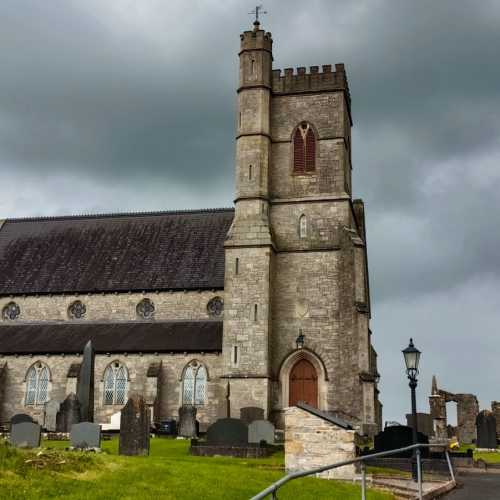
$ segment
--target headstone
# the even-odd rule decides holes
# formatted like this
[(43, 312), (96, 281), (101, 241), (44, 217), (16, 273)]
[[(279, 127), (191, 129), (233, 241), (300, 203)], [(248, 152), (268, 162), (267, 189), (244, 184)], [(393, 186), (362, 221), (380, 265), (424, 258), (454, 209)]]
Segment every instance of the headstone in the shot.
[(69, 432), (72, 426), (80, 422), (81, 421), (80, 406), (79, 400), (75, 394), (71, 392), (67, 397), (61, 404), (58, 412), (56, 418), (56, 432)]
[(60, 408), (60, 402), (55, 400), (51, 400), (45, 403), (44, 412), (44, 420), (43, 426), (46, 431), (52, 432), (56, 432), (56, 420), (57, 414)]
[(17, 414), (13, 416), (12, 417), (10, 421), (11, 425), (11, 426), (17, 424), (27, 422), (34, 423), (34, 421), (32, 417), (26, 414)]
[(270, 422), (266, 420), (254, 420), (248, 427), (248, 442), (252, 444), (259, 444), (263, 442), (270, 444), (274, 444), (275, 440), (275, 429), (274, 425)]
[(240, 409), (240, 418), (245, 424), (250, 425), (253, 421), (258, 420), (264, 420), (264, 409), (257, 407), (244, 407)]
[(185, 405), (179, 408), (179, 420), (177, 432), (178, 432), (178, 436), (188, 438), (197, 438), (197, 432), (196, 419), (197, 407), (190, 405)]
[(477, 435), (476, 448), (491, 449), (497, 449), (496, 428), (496, 419), (493, 413), (487, 410), (483, 410), (478, 415), (476, 419)]
[(88, 422), (83, 422), (81, 423), (75, 424), (71, 427), (70, 436), (71, 446), (74, 448), (86, 449), (93, 448), (100, 448), (101, 437), (101, 433), (99, 424)]
[(124, 455), (149, 455), (150, 427), (150, 411), (142, 395), (132, 395), (121, 412), (120, 434), (119, 443), (119, 454)]
[(10, 439), (10, 443), (14, 446), (19, 447), (36, 448), (40, 446), (41, 431), (41, 427), (39, 424), (24, 421), (20, 423), (16, 423), (11, 426)]
[[(385, 430), (377, 434), (374, 438), (374, 442), (375, 452), (392, 450), (403, 447), (409, 446), (413, 444), (413, 431), (411, 427), (399, 425), (395, 426), (386, 427)], [(429, 440), (427, 436), (419, 432), (418, 433), (418, 442), (424, 444), (428, 444)], [(393, 457), (410, 457), (412, 454), (412, 450), (395, 455)], [(424, 456), (428, 454), (427, 447), (421, 452)]]
[(248, 446), (248, 427), (244, 422), (239, 419), (229, 418), (224, 418), (219, 420), (208, 428), (207, 433), (207, 442), (211, 444), (229, 446)]
[(81, 364), (78, 380), (77, 396), (80, 403), (81, 420), (92, 422), (94, 414), (94, 358), (95, 358), (91, 340), (90, 339), (84, 347), (83, 360)]

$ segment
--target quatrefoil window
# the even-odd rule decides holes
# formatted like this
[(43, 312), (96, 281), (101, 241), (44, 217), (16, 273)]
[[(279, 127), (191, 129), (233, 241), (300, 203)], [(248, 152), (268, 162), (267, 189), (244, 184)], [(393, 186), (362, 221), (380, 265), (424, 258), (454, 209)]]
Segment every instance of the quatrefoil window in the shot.
[(142, 318), (145, 319), (149, 319), (153, 317), (154, 316), (155, 308), (154, 303), (148, 298), (143, 298), (138, 304), (136, 308), (137, 315)]
[(80, 319), (84, 317), (86, 313), (86, 305), (79, 300), (75, 300), (72, 304), (71, 303), (68, 309), (68, 314), (71, 318), (76, 319)]
[(207, 307), (207, 311), (210, 316), (215, 317), (221, 316), (223, 312), (224, 306), (223, 300), (222, 298), (217, 296), (218, 297), (214, 297), (208, 302)]
[(15, 320), (19, 317), (20, 313), (20, 308), (18, 304), (14, 302), (10, 302), (4, 307), (2, 311), (2, 315), (3, 319), (10, 320)]

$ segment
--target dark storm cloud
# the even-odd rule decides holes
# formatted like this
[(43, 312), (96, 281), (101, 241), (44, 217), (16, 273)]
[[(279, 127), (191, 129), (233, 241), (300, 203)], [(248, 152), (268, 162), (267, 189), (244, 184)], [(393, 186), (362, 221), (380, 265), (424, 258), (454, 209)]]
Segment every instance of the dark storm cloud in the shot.
[[(353, 171), (355, 195), (365, 198), (374, 318), (374, 338), (380, 357), (386, 418), (399, 418), (405, 407), (406, 389), (389, 384), (401, 374), (400, 350), (411, 333), (418, 338), (428, 354), (424, 382), (428, 385), (430, 373), (435, 371), (452, 390), (478, 392), (482, 398), (500, 398), (480, 384), (481, 374), (457, 373), (453, 362), (467, 363), (468, 352), (481, 359), (497, 378), (500, 374), (491, 354), (499, 351), (494, 330), (500, 319), (498, 303), (489, 302), (492, 295), (500, 296), (498, 215), (500, 211), (500, 66), (497, 62), (500, 43), (500, 5), (496, 0), (469, 1), (319, 1), (307, 2), (274, 0), (267, 3), (263, 26), (274, 34), (274, 65), (281, 68), (345, 62), (353, 100)], [(5, 188), (0, 202), (1, 216), (116, 210), (139, 210), (230, 205), (233, 197), (234, 120), (239, 31), (251, 27), (250, 2), (81, 0), (50, 1), (4, 0), (0, 4), (2, 73), (0, 79), (0, 164)], [(482, 342), (471, 343), (470, 329), (475, 329)], [(456, 349), (439, 349), (440, 339)]]

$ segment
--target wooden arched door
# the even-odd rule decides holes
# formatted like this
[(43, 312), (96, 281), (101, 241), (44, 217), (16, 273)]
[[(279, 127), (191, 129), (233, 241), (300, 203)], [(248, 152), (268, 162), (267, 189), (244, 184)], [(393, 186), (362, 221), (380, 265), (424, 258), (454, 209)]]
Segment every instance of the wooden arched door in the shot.
[(318, 405), (318, 379), (316, 371), (313, 365), (307, 359), (300, 359), (293, 367), (290, 374), (289, 387), (289, 405), (292, 406), (299, 402), (304, 402), (312, 406), (317, 407)]

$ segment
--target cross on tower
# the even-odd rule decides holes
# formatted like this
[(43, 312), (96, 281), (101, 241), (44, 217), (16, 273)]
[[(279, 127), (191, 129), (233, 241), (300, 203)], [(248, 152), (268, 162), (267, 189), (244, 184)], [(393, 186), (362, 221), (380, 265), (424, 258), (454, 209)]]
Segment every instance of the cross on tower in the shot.
[(267, 14), (267, 11), (263, 11), (263, 5), (257, 5), (254, 10), (249, 13), (250, 14), (255, 14), (255, 18), (254, 25), (257, 26), (260, 24), (259, 19), (259, 14)]

